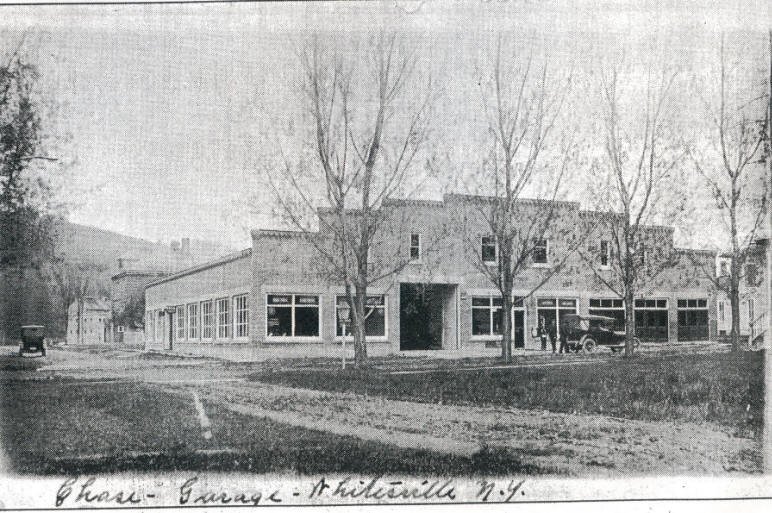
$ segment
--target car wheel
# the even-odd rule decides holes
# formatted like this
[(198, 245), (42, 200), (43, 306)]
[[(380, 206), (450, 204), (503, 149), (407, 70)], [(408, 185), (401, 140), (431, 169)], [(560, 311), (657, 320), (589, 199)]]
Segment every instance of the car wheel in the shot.
[(583, 348), (585, 353), (593, 353), (596, 348), (597, 344), (595, 340), (591, 338), (586, 338), (583, 344)]

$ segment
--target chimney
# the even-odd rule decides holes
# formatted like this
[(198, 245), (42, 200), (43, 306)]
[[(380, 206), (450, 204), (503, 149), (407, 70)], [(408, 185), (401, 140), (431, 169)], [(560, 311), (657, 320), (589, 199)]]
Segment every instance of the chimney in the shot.
[(181, 251), (185, 254), (191, 253), (190, 252), (190, 238), (185, 237), (181, 239)]

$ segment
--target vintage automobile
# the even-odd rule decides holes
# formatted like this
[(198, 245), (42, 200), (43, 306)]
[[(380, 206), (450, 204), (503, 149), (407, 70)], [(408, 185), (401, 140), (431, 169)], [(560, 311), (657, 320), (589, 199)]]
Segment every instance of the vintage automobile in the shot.
[(19, 352), (20, 356), (22, 356), (26, 353), (35, 353), (40, 352), (41, 356), (45, 356), (46, 352), (44, 330), (44, 326), (40, 325), (26, 325), (21, 327), (21, 342)]
[[(561, 333), (566, 333), (569, 350), (577, 352), (582, 351), (589, 353), (594, 351), (600, 346), (609, 347), (613, 353), (624, 349), (626, 332), (614, 330), (618, 321), (611, 317), (595, 315), (566, 314), (561, 319)], [(638, 338), (634, 336), (634, 348), (638, 349), (640, 342)]]

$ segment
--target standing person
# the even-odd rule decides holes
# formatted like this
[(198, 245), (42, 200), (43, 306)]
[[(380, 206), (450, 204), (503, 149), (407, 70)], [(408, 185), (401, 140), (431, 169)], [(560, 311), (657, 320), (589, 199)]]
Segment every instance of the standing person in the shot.
[(547, 331), (545, 327), (545, 320), (542, 316), (539, 319), (539, 324), (537, 330), (537, 334), (540, 339), (541, 343), (541, 350), (546, 352), (547, 346)]
[(560, 342), (559, 353), (565, 352), (567, 355), (569, 352), (567, 341), (568, 335), (568, 323), (561, 323), (559, 330)]
[(556, 352), (557, 332), (556, 322), (553, 318), (549, 322), (548, 331), (553, 353)]

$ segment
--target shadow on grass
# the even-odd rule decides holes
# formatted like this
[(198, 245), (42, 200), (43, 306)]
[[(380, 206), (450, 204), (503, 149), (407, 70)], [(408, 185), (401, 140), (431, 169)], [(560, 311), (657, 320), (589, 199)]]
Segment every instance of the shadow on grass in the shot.
[(530, 475), (551, 472), (528, 461), (531, 456), (500, 449), (483, 448), (470, 457), (401, 448), (388, 444), (277, 423), (268, 419), (238, 414), (216, 404), (204, 403), (211, 422), (212, 440), (203, 439), (195, 405), (182, 396), (167, 394), (162, 388), (135, 383), (103, 383), (96, 386), (87, 382), (62, 384), (38, 381), (31, 383), (7, 383), (0, 390), (0, 430), (6, 462), (11, 472), (22, 474), (63, 475), (110, 473), (125, 471), (148, 472), (191, 471), (290, 472), (302, 474), (353, 473), (364, 475), (396, 474), (453, 475)]
[(306, 475), (352, 473), (362, 475), (405, 474), (433, 476), (532, 475), (556, 472), (523, 462), (515, 455), (502, 449), (484, 449), (470, 457), (460, 457), (423, 451), (401, 450), (388, 445), (366, 444), (348, 440), (337, 442), (333, 441), (325, 446), (273, 447), (258, 449), (246, 452), (202, 453), (184, 451), (133, 456), (114, 455), (85, 460), (80, 458), (50, 460), (34, 455), (27, 455), (14, 462), (13, 471), (19, 474), (59, 475), (100, 474), (130, 471), (143, 472), (174, 472), (194, 471), (263, 473), (274, 472), (288, 472)]

